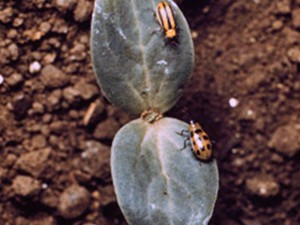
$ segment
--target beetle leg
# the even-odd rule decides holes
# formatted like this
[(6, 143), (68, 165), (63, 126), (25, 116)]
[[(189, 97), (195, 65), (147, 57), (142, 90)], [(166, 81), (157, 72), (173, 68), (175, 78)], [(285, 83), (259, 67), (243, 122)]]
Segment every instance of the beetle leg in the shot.
[(154, 29), (153, 29), (150, 34), (151, 36), (154, 35), (158, 34), (159, 35), (163, 35), (161, 34), (163, 31), (161, 27), (159, 27)]
[(175, 132), (179, 135), (185, 137), (189, 137), (189, 133), (191, 133), (187, 130), (181, 130), (181, 132)]
[[(189, 147), (191, 145), (190, 142), (189, 138), (187, 138), (184, 140), (184, 144), (183, 148), (179, 149), (180, 151), (184, 150), (189, 144)], [(187, 143), (188, 140), (188, 144)]]

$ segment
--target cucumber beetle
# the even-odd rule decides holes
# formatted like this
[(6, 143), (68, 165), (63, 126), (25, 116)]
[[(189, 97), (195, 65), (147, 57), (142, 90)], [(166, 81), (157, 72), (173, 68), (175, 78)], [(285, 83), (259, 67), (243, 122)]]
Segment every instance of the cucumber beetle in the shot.
[[(181, 150), (185, 149), (187, 145), (185, 142), (190, 141), (191, 146), (194, 153), (197, 158), (202, 161), (210, 161), (212, 158), (213, 153), (212, 148), (212, 144), (207, 134), (198, 123), (191, 120), (190, 122), (189, 129), (188, 131), (187, 130), (183, 130), (180, 134), (181, 135), (188, 138), (184, 141), (184, 146)], [(183, 131), (184, 132), (190, 132), (189, 133), (188, 135), (184, 135)]]
[(168, 39), (174, 39), (176, 36), (176, 22), (175, 20), (173, 11), (169, 3), (165, 1), (161, 1), (163, 2), (158, 3), (156, 7), (156, 16), (159, 23), (164, 30), (165, 32), (165, 37)]

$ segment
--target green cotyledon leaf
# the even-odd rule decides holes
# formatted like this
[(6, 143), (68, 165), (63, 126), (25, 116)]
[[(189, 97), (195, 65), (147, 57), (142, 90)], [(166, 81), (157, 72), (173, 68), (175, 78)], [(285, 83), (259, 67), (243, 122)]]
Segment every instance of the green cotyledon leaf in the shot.
[(119, 205), (128, 223), (134, 225), (206, 225), (211, 217), (217, 196), (218, 188), (218, 173), (216, 161), (206, 162), (201, 162), (194, 156), (192, 151), (188, 147), (181, 151), (185, 138), (178, 134), (183, 130), (188, 130), (188, 124), (176, 119), (168, 118), (164, 118), (154, 123), (150, 124), (140, 119), (134, 120), (123, 127), (116, 135), (112, 145), (112, 151), (111, 162), (113, 182)]
[(175, 105), (182, 91), (183, 87), (187, 82), (191, 74), (194, 61), (194, 50), (189, 28), (185, 18), (176, 4), (171, 0), (167, 1), (174, 12), (174, 16), (176, 24), (176, 37), (169, 41), (165, 36), (165, 32), (157, 20), (155, 12), (159, 0), (132, 0), (128, 1), (120, 0), (96, 0), (95, 2), (92, 22), (91, 41), (91, 51), (94, 70), (99, 84), (105, 96), (115, 105), (124, 109), (133, 114), (138, 115), (145, 110), (150, 109), (155, 109), (161, 113), (165, 112)]

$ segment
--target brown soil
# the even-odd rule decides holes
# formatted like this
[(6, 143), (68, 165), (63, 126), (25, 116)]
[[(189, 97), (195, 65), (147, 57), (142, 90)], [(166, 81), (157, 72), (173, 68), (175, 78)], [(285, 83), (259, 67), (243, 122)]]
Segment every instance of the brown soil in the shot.
[[(116, 131), (131, 119), (127, 114), (111, 106), (100, 93), (93, 74), (89, 52), (89, 31), (93, 1), (82, 0), (54, 1), (47, 0), (17, 1), (0, 1), (0, 199), (0, 225), (27, 225), (83, 224), (87, 225), (126, 224), (117, 205), (113, 190), (109, 167), (110, 145)], [(196, 55), (196, 62), (192, 80), (179, 104), (167, 115), (187, 120), (184, 111), (188, 111), (192, 118), (199, 121), (215, 141), (215, 149), (220, 171), (220, 191), (211, 225), (295, 225), (300, 224), (299, 201), (300, 153), (300, 0), (228, 0), (204, 1), (189, 0), (181, 5), (193, 32)]]

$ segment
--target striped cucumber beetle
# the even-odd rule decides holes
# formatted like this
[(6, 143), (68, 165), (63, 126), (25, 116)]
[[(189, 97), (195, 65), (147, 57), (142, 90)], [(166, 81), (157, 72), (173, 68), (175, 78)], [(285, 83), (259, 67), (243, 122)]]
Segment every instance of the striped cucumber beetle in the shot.
[(174, 39), (176, 36), (176, 22), (174, 17), (174, 13), (169, 3), (165, 1), (161, 1), (163, 2), (158, 3), (156, 7), (156, 16), (159, 23), (165, 32), (165, 37), (168, 39)]

